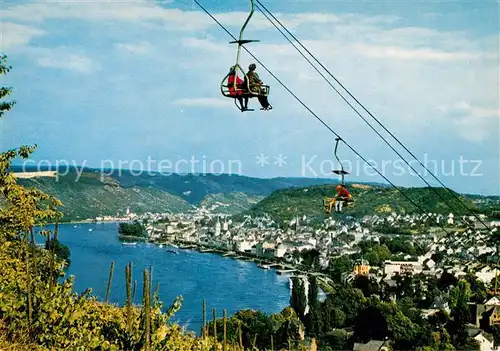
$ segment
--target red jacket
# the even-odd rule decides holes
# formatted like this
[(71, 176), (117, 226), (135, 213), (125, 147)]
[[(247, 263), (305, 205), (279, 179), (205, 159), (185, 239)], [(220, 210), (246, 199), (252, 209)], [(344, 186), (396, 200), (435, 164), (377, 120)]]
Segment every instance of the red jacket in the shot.
[(243, 80), (240, 78), (235, 74), (230, 74), (228, 77), (228, 84), (229, 91), (231, 95), (235, 95), (237, 94), (241, 95), (242, 93), (241, 89), (239, 89), (235, 90), (234, 86), (235, 76), (236, 78), (236, 85), (237, 87), (243, 83)]
[(337, 195), (340, 197), (349, 198), (350, 196), (350, 192), (345, 188), (343, 188), (338, 191), (337, 190)]

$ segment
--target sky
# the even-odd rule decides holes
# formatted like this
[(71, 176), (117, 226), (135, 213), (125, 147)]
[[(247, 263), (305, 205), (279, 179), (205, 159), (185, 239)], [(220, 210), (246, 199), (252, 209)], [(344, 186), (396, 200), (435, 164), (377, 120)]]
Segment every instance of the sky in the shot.
[[(320, 122), (257, 62), (257, 73), (270, 88), (271, 111), (260, 111), (257, 99), (249, 103), (256, 111), (242, 113), (220, 93), (220, 83), (236, 59), (236, 45), (229, 43), (232, 39), (192, 0), (155, 1), (145, 0), (123, 1), (31, 1), (9, 0), (1, 4), (1, 51), (7, 55), (12, 71), (2, 78), (2, 85), (12, 86), (16, 107), (0, 121), (0, 148), (4, 150), (24, 144), (38, 144), (28, 165), (76, 165), (133, 169), (139, 174), (151, 170), (166, 172), (232, 173), (266, 178), (279, 176), (336, 177), (330, 170), (340, 168), (333, 155), (335, 135)], [(284, 85), (346, 142), (339, 145), (338, 155), (349, 174), (347, 181), (387, 182), (361, 159), (359, 154), (394, 184), (404, 186), (426, 186), (416, 171), (431, 185), (440, 185), (430, 172), (446, 185), (459, 192), (500, 195), (499, 20), (499, 3), (494, 1), (318, 1), (262, 0), (264, 4), (366, 108), (426, 166), (426, 171), (363, 110), (354, 105), (362, 115), (398, 152), (415, 169), (410, 168), (342, 99), (300, 55), (257, 9), (245, 32), (244, 38), (261, 40), (246, 46)], [(232, 33), (237, 36), (250, 8), (248, 1), (198, 0)], [(243, 51), (240, 64), (245, 68), (256, 60)]]

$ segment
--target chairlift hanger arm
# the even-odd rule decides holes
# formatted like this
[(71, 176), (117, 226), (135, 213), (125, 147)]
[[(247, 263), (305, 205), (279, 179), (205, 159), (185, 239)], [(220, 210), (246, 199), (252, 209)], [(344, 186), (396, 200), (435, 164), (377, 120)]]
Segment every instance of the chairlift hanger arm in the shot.
[(232, 43), (236, 43), (238, 44), (236, 61), (236, 65), (239, 65), (240, 56), (241, 52), (241, 46), (244, 44), (259, 41), (257, 40), (243, 40), (243, 34), (245, 29), (253, 15), (254, 11), (254, 0), (250, 0), (250, 12), (246, 20), (240, 30), (239, 39), (236, 41), (229, 42)]
[(349, 174), (349, 172), (345, 171), (343, 167), (343, 165), (338, 156), (337, 153), (339, 143), (342, 139), (339, 137), (338, 136), (335, 140), (336, 142), (334, 152), (335, 157), (340, 165), (341, 170), (333, 170), (332, 172), (336, 174), (341, 176), (341, 184), (344, 184), (345, 182), (345, 178), (343, 177), (347, 174)]
[(341, 141), (342, 139), (338, 137), (334, 140), (336, 140), (335, 148), (334, 150), (334, 154), (337, 160), (341, 166), (343, 172), (343, 168), (341, 163), (338, 157), (337, 152), (338, 147), (340, 139)]
[(243, 33), (252, 16), (253, 16), (254, 10), (254, 0), (250, 0), (251, 7), (250, 8), (250, 12), (240, 31), (239, 38), (239, 42), (241, 42), (242, 41)]
[(260, 42), (260, 40), (251, 40), (245, 39), (247, 40), (240, 40), (228, 42), (231, 44), (237, 43), (237, 44), (241, 45), (252, 42)]

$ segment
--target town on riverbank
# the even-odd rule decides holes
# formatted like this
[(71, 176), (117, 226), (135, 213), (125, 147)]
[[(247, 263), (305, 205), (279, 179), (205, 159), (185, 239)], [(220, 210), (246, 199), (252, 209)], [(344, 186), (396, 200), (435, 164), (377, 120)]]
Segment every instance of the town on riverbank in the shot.
[[(167, 250), (187, 249), (255, 262), (261, 269), (271, 269), (290, 278), (290, 302), (295, 311), (305, 304), (293, 301), (303, 293), (308, 307), (321, 302), (311, 301), (309, 296), (315, 296), (314, 288), (327, 294), (322, 308), (342, 308), (350, 317), (338, 325), (342, 328), (340, 340), (350, 340), (354, 337), (351, 328), (356, 322), (353, 318), (364, 313), (362, 309), (350, 312), (350, 303), (377, 306), (378, 302), (366, 299), (378, 297), (378, 301), (393, 301), (401, 309), (410, 296), (417, 315), (412, 315), (414, 326), (434, 323), (437, 317), (458, 313), (453, 294), (469, 294), (467, 289), (471, 289), (473, 295), (468, 295), (467, 309), (471, 314), (461, 326), (470, 335), (465, 339), (481, 344), (481, 350), (493, 349), (493, 335), (500, 325), (500, 319), (488, 319), (491, 314), (500, 309), (500, 291), (497, 287), (497, 269), (499, 258), (495, 244), (500, 221), (483, 214), (460, 215), (452, 213), (405, 214), (387, 211), (380, 213), (355, 217), (348, 214), (333, 214), (319, 220), (297, 212), (293, 219), (279, 222), (266, 213), (256, 216), (215, 213), (202, 206), (183, 213), (150, 213), (136, 214), (127, 209), (125, 217), (119, 218), (118, 233), (124, 245), (133, 245), (139, 241), (169, 246)], [(301, 311), (303, 322), (307, 324), (307, 318), (318, 318), (317, 323), (327, 323), (331, 311), (317, 316)], [(394, 342), (403, 345), (405, 336), (397, 335)], [(96, 222), (115, 221), (110, 218), (96, 218)], [(392, 320), (389, 313), (385, 320)], [(375, 341), (384, 342), (383, 338)]]
[[(306, 216), (297, 216), (289, 222), (286, 229), (279, 226), (267, 215), (255, 218), (246, 215), (241, 222), (234, 222), (231, 216), (211, 213), (202, 207), (183, 214), (159, 213), (134, 214), (127, 209), (127, 216), (121, 220), (139, 224), (144, 229), (131, 238), (121, 237), (127, 241), (142, 240), (162, 245), (172, 244), (182, 249), (195, 249), (201, 252), (219, 253), (224, 256), (255, 262), (263, 269), (275, 268), (278, 274), (306, 275), (314, 274), (321, 278), (323, 285), (331, 281), (332, 263), (347, 257), (350, 265), (341, 272), (343, 281), (351, 281), (359, 275), (365, 275), (375, 279), (389, 281), (401, 272), (420, 273), (439, 276), (445, 271), (450, 271), (458, 277), (473, 269), (480, 281), (489, 284), (495, 276), (493, 255), (496, 251), (488, 242), (491, 235), (497, 231), (500, 221), (487, 221), (486, 215), (480, 215), (479, 220), (474, 216), (463, 216), (456, 219), (452, 212), (448, 216), (432, 213), (425, 215), (401, 215), (391, 213), (384, 216), (378, 215), (365, 216), (359, 220), (351, 217), (325, 218), (322, 224), (311, 223)], [(491, 234), (483, 225), (493, 228)], [(442, 224), (439, 228), (434, 222)]]

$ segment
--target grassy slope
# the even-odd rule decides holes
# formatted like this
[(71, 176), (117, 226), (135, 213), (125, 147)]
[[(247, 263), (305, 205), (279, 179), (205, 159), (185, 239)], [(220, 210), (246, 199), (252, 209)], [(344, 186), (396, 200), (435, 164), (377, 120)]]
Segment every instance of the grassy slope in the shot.
[(232, 214), (246, 210), (276, 189), (299, 185), (306, 186), (313, 184), (327, 184), (333, 181), (329, 179), (312, 179), (288, 178), (260, 179), (234, 175), (176, 175), (144, 174), (137, 176), (132, 174), (128, 171), (115, 171), (112, 175), (104, 177), (104, 182), (101, 182), (101, 176), (99, 172), (92, 170), (86, 170), (76, 182), (77, 175), (73, 170), (58, 178), (42, 177), (27, 179), (19, 179), (20, 184), (30, 187), (36, 187), (47, 193), (55, 196), (63, 202), (64, 220), (86, 219), (104, 215), (116, 215), (117, 211), (123, 211), (129, 206), (132, 211), (137, 213), (170, 211), (175, 212), (185, 211), (192, 205), (210, 205), (216, 202), (229, 203), (230, 207), (219, 207), (217, 211)]
[[(320, 218), (322, 214), (322, 199), (325, 195), (334, 196), (334, 179), (280, 178), (262, 179), (233, 175), (147, 175), (135, 176), (126, 171), (122, 171), (104, 179), (104, 183), (100, 181), (100, 173), (88, 171), (75, 183), (76, 175), (73, 171), (57, 180), (54, 178), (46, 177), (18, 180), (21, 184), (38, 187), (42, 190), (59, 198), (64, 204), (65, 219), (83, 219), (103, 215), (114, 215), (119, 211), (124, 211), (129, 205), (131, 210), (138, 213), (171, 211), (175, 212), (188, 210), (190, 204), (210, 206), (218, 202), (230, 204), (229, 208), (221, 205), (216, 211), (231, 214), (242, 212), (257, 214), (267, 212), (277, 218), (291, 218), (295, 212)], [(384, 211), (411, 212), (419, 211), (393, 188), (381, 185), (369, 185), (370, 189), (351, 188), (356, 200), (356, 206), (346, 212), (356, 215), (361, 215)], [(446, 205), (433, 193), (424, 188), (403, 189), (426, 211), (450, 212)], [(465, 198), (468, 207), (488, 211), (497, 206), (498, 197), (469, 196), (477, 205)], [(437, 189), (457, 209), (464, 210), (444, 189)], [(481, 203), (480, 199), (489, 199), (489, 203)], [(303, 187), (308, 187), (306, 193)]]
[(99, 174), (89, 173), (84, 173), (76, 183), (74, 174), (63, 177), (59, 179), (46, 177), (27, 179), (20, 179), (19, 183), (29, 187), (35, 187), (60, 199), (63, 203), (64, 220), (84, 219), (104, 215), (115, 215), (119, 211), (124, 212), (128, 205), (133, 212), (141, 213), (149, 211), (154, 212), (170, 211), (175, 212), (186, 211), (190, 207), (187, 202), (178, 197), (154, 188), (138, 187), (122, 188), (113, 178), (106, 178), (101, 183)]
[(225, 194), (221, 193), (215, 194), (211, 194), (207, 195), (201, 203), (202, 206), (209, 208), (217, 206), (212, 212), (218, 213), (235, 214), (243, 212), (248, 210), (255, 205), (264, 198), (263, 196), (248, 194), (240, 192), (235, 192), (233, 193)]
[[(322, 204), (323, 196), (335, 196), (335, 185), (325, 185), (306, 188), (283, 189), (274, 192), (249, 210), (245, 214), (260, 215), (266, 212), (278, 221), (291, 219), (296, 214), (305, 215), (315, 218), (324, 218)], [(419, 209), (394, 188), (363, 185), (359, 187), (355, 186), (348, 186), (356, 201), (355, 206), (347, 209), (345, 213), (356, 216), (360, 216), (377, 213), (382, 214), (394, 211), (398, 213), (420, 213)], [(428, 212), (449, 213), (451, 209), (432, 191), (425, 188), (400, 188), (404, 193), (424, 210)], [(463, 207), (444, 189), (438, 187), (437, 192), (458, 211), (452, 211), (456, 214), (464, 213)], [(475, 210), (477, 208), (473, 202), (457, 194), (468, 207)]]
[(127, 171), (121, 171), (121, 175), (117, 170), (112, 176), (124, 187), (137, 186), (149, 186), (166, 191), (172, 194), (180, 197), (192, 204), (198, 205), (204, 200), (207, 195), (214, 194), (227, 194), (236, 192), (262, 196), (267, 196), (277, 189), (300, 186), (308, 186), (322, 184), (330, 184), (336, 181), (332, 179), (289, 178), (278, 178), (264, 179), (248, 177), (236, 175), (215, 175), (211, 174), (201, 175), (192, 175), (194, 174), (181, 175), (175, 174), (168, 176), (158, 174), (152, 175), (133, 176)]

